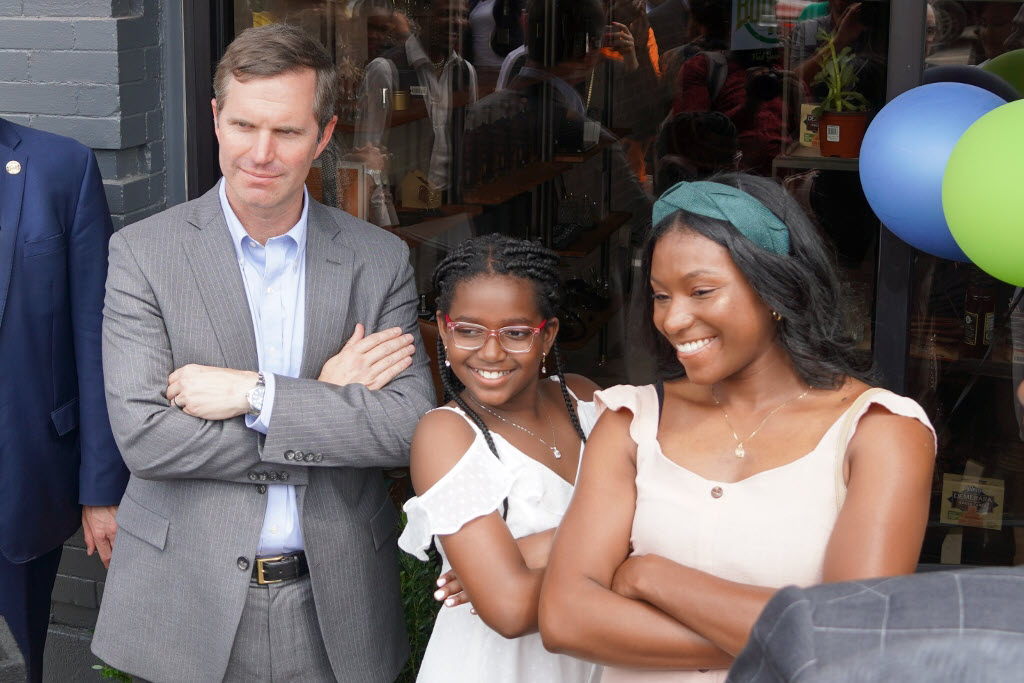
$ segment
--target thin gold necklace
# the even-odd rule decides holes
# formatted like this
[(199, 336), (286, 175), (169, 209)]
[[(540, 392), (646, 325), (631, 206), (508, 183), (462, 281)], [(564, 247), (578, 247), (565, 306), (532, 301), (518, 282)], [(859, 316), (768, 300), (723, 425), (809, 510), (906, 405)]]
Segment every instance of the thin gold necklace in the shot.
[(800, 395), (785, 401), (769, 412), (757, 427), (745, 438), (741, 440), (731, 422), (724, 408), (719, 401), (712, 385), (711, 390), (711, 395), (716, 405), (721, 411), (737, 443), (734, 453), (737, 458), (744, 458), (746, 454), (744, 444), (750, 440), (756, 435), (772, 416), (784, 407), (792, 403), (801, 399), (809, 393), (810, 386)]
[[(484, 405), (467, 392), (467, 394), (474, 403), (484, 410), (500, 420), (525, 432), (549, 448), (556, 459), (560, 459), (562, 455), (557, 447), (556, 437), (556, 433), (553, 422), (548, 411), (544, 413), (551, 428), (552, 434), (552, 443), (550, 444), (530, 430), (520, 425), (513, 421), (502, 416)], [(541, 395), (541, 402), (543, 402), (543, 395)]]

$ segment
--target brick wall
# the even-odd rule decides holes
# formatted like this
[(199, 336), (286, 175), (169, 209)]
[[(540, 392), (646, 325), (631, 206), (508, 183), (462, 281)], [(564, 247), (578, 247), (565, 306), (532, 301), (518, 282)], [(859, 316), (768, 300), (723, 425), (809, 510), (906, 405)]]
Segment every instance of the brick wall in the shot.
[(161, 64), (160, 2), (154, 0), (5, 0), (0, 3), (0, 115), (20, 124), (72, 137), (95, 149), (104, 180), (115, 229), (166, 208), (166, 193)]
[[(21, 124), (74, 138), (94, 149), (98, 160), (115, 229), (167, 207), (162, 59), (162, 9), (160, 0), (0, 0), (0, 116)], [(65, 546), (53, 595), (50, 633), (46, 653), (47, 681), (101, 680), (89, 667), (97, 661), (88, 650), (106, 575), (97, 557), (87, 557), (80, 530)]]

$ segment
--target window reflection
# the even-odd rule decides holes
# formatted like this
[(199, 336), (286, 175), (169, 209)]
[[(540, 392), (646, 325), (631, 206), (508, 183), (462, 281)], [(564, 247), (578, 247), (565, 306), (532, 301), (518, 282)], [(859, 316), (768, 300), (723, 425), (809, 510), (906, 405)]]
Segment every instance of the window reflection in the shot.
[[(951, 262), (917, 252), (915, 256), (913, 302), (910, 335), (910, 393), (927, 408), (940, 438), (933, 493), (931, 519), (921, 560), (928, 562), (979, 565), (1021, 564), (1024, 559), (1024, 526), (1020, 526), (1024, 501), (1024, 442), (1021, 427), (1021, 382), (1024, 376), (1024, 314), (1019, 302), (1020, 291), (985, 274), (971, 264)], [(1020, 48), (1024, 13), (1020, 2), (977, 2), (938, 0), (928, 5), (926, 21), (936, 28), (926, 36), (925, 68), (946, 65), (979, 65), (1009, 50)]]

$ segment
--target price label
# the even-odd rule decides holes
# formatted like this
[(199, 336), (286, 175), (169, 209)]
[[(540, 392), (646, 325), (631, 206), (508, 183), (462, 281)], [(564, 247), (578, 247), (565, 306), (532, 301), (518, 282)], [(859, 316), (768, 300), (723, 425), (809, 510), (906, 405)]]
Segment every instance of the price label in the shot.
[(827, 141), (832, 142), (840, 142), (840, 126), (836, 125), (826, 125), (826, 137)]

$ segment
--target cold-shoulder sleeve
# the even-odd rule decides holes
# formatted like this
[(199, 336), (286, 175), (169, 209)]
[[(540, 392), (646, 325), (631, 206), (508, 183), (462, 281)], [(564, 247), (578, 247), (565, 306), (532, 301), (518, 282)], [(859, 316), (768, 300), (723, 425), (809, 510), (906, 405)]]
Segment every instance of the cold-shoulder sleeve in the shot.
[(424, 493), (407, 501), (403, 508), (407, 516), (407, 524), (398, 541), (398, 547), (424, 561), (428, 559), (425, 551), (430, 545), (433, 536), (455, 533), (470, 521), (499, 509), (511, 489), (514, 477), (488, 447), (482, 435), (478, 434), (476, 438), (456, 465)]
[(850, 414), (845, 417), (851, 421), (852, 428), (845, 431), (844, 437), (845, 441), (840, 444), (840, 452), (845, 452), (855, 432), (861, 418), (869, 410), (872, 405), (880, 405), (893, 414), (918, 420), (932, 433), (933, 443), (937, 444), (935, 430), (923, 408), (914, 400), (883, 389), (873, 389), (865, 401)]
[(840, 511), (845, 501), (847, 489), (844, 473), (845, 454), (862, 417), (872, 406), (877, 404), (889, 410), (892, 414), (917, 420), (929, 429), (933, 439), (933, 458), (937, 448), (937, 441), (934, 428), (923, 408), (914, 400), (881, 388), (874, 388), (866, 391), (857, 399), (843, 418), (843, 423), (838, 439), (838, 446), (836, 450), (835, 469), (836, 513)]
[(598, 419), (607, 410), (617, 411), (624, 408), (630, 410), (633, 416), (630, 426), (630, 437), (638, 445), (656, 437), (657, 431), (659, 410), (657, 392), (653, 385), (636, 386), (630, 385), (618, 385), (594, 393), (594, 402)]

